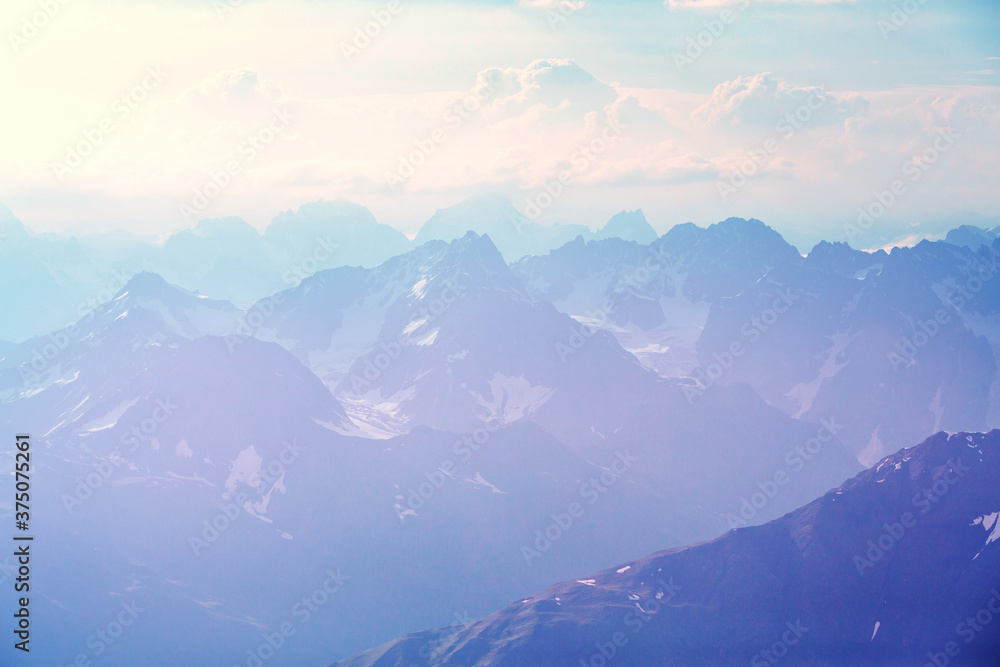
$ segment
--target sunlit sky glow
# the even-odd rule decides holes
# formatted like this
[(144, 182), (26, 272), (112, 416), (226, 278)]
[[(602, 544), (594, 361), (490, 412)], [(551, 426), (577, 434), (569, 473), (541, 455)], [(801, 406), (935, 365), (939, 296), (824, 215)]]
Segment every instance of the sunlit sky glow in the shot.
[[(962, 221), (980, 225), (998, 216), (1000, 159), (1000, 4), (990, 1), (909, 0), (917, 10), (892, 24), (894, 3), (878, 0), (826, 1), (669, 0), (665, 3), (533, 0), (476, 3), (403, 1), (393, 16), (384, 2), (253, 1), (124, 2), (67, 0), (36, 34), (24, 38), (24, 21), (41, 12), (39, 2), (7, 0), (0, 11), (3, 138), (0, 147), (0, 200), (35, 231), (128, 229), (140, 234), (159, 234), (194, 225), (198, 218), (238, 215), (261, 229), (279, 212), (314, 200), (344, 198), (371, 208), (377, 219), (411, 234), (436, 210), (483, 191), (505, 193), (521, 211), (544, 184), (569, 168), (574, 180), (539, 219), (599, 226), (620, 209), (642, 208), (658, 232), (688, 220), (703, 225), (731, 216), (760, 217), (801, 247), (819, 239), (844, 240), (843, 225), (898, 178), (907, 188), (860, 246), (937, 234)], [(385, 176), (438, 128), (444, 139), (403, 184), (391, 190)], [(240, 173), (193, 219), (181, 210), (232, 160)], [(774, 148), (757, 172), (724, 199), (718, 188), (754, 149)], [(368, 46), (346, 58), (341, 47), (372, 19), (372, 10), (393, 17)], [(903, 165), (934, 145), (944, 127), (957, 136), (914, 181)], [(481, 89), (488, 79), (498, 84), (468, 119), (448, 122), (447, 107)], [(624, 126), (605, 151), (583, 166), (574, 151), (601, 135), (608, 123)], [(292, 115), (275, 140), (252, 153), (243, 142), (272, 123), (276, 112)], [(102, 140), (78, 167), (66, 172), (55, 167), (89, 134)], [(718, 27), (699, 57), (679, 68), (675, 57), (700, 33)], [(779, 130), (778, 121), (811, 103), (816, 108), (794, 133)], [(144, 81), (148, 84), (130, 109), (119, 99)], [(168, 75), (159, 84), (145, 72), (157, 67)]]

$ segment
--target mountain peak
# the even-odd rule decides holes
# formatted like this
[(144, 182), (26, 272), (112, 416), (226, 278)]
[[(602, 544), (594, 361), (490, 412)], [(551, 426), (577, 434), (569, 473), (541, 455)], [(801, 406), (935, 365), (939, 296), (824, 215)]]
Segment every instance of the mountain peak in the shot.
[(417, 234), (416, 240), (418, 244), (431, 240), (451, 241), (462, 237), (467, 231), (474, 231), (480, 234), (490, 233), (507, 235), (518, 230), (526, 224), (532, 224), (519, 213), (507, 198), (496, 194), (488, 194), (469, 198), (453, 206), (438, 210), (426, 221)]
[(171, 285), (157, 273), (146, 271), (141, 271), (131, 277), (116, 297), (120, 297), (129, 294), (136, 296), (148, 296), (156, 294), (162, 294), (170, 290), (175, 290), (180, 291), (180, 289)]
[(997, 237), (997, 228), (986, 230), (970, 225), (962, 225), (957, 228), (949, 231), (944, 241), (949, 244), (968, 247), (974, 251), (978, 251), (983, 245), (990, 246)]
[(656, 240), (659, 236), (648, 222), (640, 208), (633, 211), (625, 210), (615, 214), (594, 237), (598, 239), (617, 237), (625, 240), (634, 241), (641, 244), (647, 244)]
[(193, 230), (196, 235), (206, 237), (258, 237), (259, 234), (256, 229), (240, 217), (234, 216), (219, 218), (211, 218), (200, 220)]
[(368, 226), (378, 225), (373, 215), (367, 208), (344, 199), (329, 201), (321, 199), (315, 202), (310, 202), (302, 205), (295, 211), (289, 210), (283, 211), (273, 218), (265, 232), (265, 236), (273, 238), (301, 231), (313, 232), (316, 227), (332, 228), (346, 226), (352, 228), (359, 225)]
[(0, 203), (0, 251), (4, 250), (4, 245), (22, 240), (29, 237), (29, 233), (22, 223), (9, 208)]
[(464, 236), (451, 242), (445, 257), (452, 258), (466, 269), (473, 262), (487, 269), (491, 273), (505, 273), (509, 271), (502, 255), (487, 233), (479, 234), (472, 231), (467, 231)]
[(169, 306), (184, 307), (199, 303), (230, 310), (233, 306), (228, 302), (209, 298), (186, 290), (170, 283), (157, 273), (146, 271), (141, 271), (130, 278), (123, 288), (116, 294), (113, 302), (116, 309), (127, 308), (133, 306), (147, 306), (155, 301)]

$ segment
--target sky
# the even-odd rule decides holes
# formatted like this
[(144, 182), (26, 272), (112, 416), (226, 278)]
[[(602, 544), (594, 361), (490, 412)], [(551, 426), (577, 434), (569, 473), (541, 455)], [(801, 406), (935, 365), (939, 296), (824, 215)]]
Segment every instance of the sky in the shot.
[(198, 219), (236, 215), (262, 230), (276, 214), (321, 199), (346, 199), (368, 207), (378, 220), (412, 235), (433, 212), (480, 193), (503, 194), (533, 220), (602, 226), (617, 210), (641, 208), (659, 233), (686, 221), (704, 226), (732, 216), (760, 218), (802, 248), (823, 238), (865, 248), (937, 237), (958, 224), (1000, 225), (1000, 2), (943, 0), (669, 0), (658, 2), (579, 0), (516, 0), (494, 2), (239, 0), (6, 0), (0, 10), (0, 81), (6, 102), (0, 106), (0, 201), (34, 231), (92, 232), (119, 229), (156, 236), (196, 225)]

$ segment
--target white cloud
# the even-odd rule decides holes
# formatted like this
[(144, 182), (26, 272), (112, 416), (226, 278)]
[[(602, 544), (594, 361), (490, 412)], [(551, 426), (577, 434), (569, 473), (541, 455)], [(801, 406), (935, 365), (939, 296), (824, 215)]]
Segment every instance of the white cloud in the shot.
[(574, 11), (581, 9), (587, 6), (586, 0), (520, 0), (520, 6), (531, 9), (546, 10), (550, 11), (554, 10), (563, 9)]
[[(521, 194), (556, 176), (610, 119), (621, 119), (628, 127), (549, 212), (555, 217), (602, 225), (605, 212), (641, 206), (664, 225), (691, 219), (707, 222), (734, 214), (766, 218), (793, 210), (801, 218), (850, 214), (940, 127), (961, 126), (963, 137), (944, 169), (936, 169), (895, 208), (901, 216), (960, 205), (979, 212), (1000, 206), (1000, 194), (988, 177), (999, 170), (995, 138), (1000, 127), (997, 85), (941, 85), (952, 75), (977, 68), (967, 63), (948, 72), (941, 50), (903, 51), (906, 77), (929, 81), (921, 87), (899, 85), (901, 67), (868, 53), (861, 69), (842, 45), (820, 43), (809, 54), (829, 67), (813, 74), (814, 60), (796, 61), (805, 17), (773, 3), (760, 7), (759, 21), (775, 22), (768, 38), (755, 41), (756, 20), (737, 23), (709, 57), (677, 77), (664, 46), (689, 35), (706, 17), (669, 12), (659, 3), (628, 13), (616, 5), (587, 4), (586, 20), (552, 29), (536, 14), (564, 4), (529, 0), (514, 5), (431, 3), (410, 6), (349, 64), (336, 47), (371, 16), (361, 3), (243, 2), (220, 23), (210, 4), (167, 5), (136, 2), (110, 10), (101, 3), (73, 4), (17, 57), (0, 60), (0, 76), (16, 101), (4, 108), (9, 132), (0, 155), (0, 197), (33, 226), (99, 223), (155, 232), (184, 224), (176, 208), (280, 108), (295, 116), (287, 131), (248, 164), (206, 212), (206, 216), (237, 214), (262, 227), (278, 211), (321, 198), (345, 197), (371, 207), (379, 219), (411, 230), (436, 209), (485, 187)], [(109, 111), (117, 97), (137, 83), (147, 65), (160, 62), (170, 75), (63, 183), (53, 178), (50, 165)], [(775, 122), (811, 99), (823, 104), (729, 205), (722, 204), (713, 183), (775, 131)], [(447, 138), (395, 195), (386, 189), (384, 174), (440, 127)], [(444, 119), (447, 107), (484, 91), (491, 80), (500, 84), (455, 128)], [(873, 17), (845, 11), (836, 16), (835, 30), (874, 29)], [(22, 12), (36, 7), (33, 0), (14, 0)], [(677, 0), (671, 7), (714, 6)]]
[(770, 72), (766, 72), (748, 77), (741, 76), (717, 86), (710, 98), (692, 114), (693, 119), (708, 126), (736, 127), (744, 125), (774, 127), (779, 120), (789, 114), (796, 114), (804, 105), (811, 126), (842, 122), (845, 118), (863, 113), (869, 103), (858, 95), (832, 95), (821, 86), (795, 87), (780, 81)]

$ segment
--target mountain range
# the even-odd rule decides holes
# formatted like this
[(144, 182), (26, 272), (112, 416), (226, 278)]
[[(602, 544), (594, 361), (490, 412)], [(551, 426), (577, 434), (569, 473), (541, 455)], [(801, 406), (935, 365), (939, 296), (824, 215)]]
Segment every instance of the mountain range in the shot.
[[(88, 639), (126, 604), (139, 605), (143, 619), (109, 651), (105, 664), (322, 664), (357, 653), (344, 664), (597, 664), (611, 641), (623, 664), (653, 664), (671, 646), (673, 665), (745, 662), (777, 643), (785, 622), (819, 628), (797, 638), (802, 664), (875, 664), (889, 654), (909, 659), (933, 648), (995, 571), (996, 446), (997, 408), (998, 293), (992, 281), (1000, 240), (974, 247), (943, 241), (871, 253), (823, 242), (804, 257), (761, 221), (732, 218), (704, 229), (686, 223), (657, 238), (639, 211), (618, 215), (599, 234), (577, 234), (550, 250), (514, 257), (487, 233), (461, 228), (462, 210), (505, 209), (489, 198), (437, 214), (428, 234), (446, 236), (413, 245), (354, 205), (319, 203), (279, 217), (263, 236), (237, 219), (205, 221), (147, 256), (171, 270), (101, 273), (138, 246), (30, 234), (9, 215), (2, 252), (39, 283), (27, 294), (53, 307), (36, 313), (11, 286), (24, 337), (0, 344), (0, 421), (7, 433), (32, 433), (41, 464), (34, 493), (35, 529), (47, 545), (34, 610), (39, 630), (51, 638), (36, 656), (55, 665), (94, 655)], [(928, 520), (918, 523), (898, 572), (881, 558), (860, 573), (851, 560), (919, 491), (954, 477), (941, 462), (960, 455), (972, 471)], [(983, 632), (962, 655), (968, 659), (996, 646), (996, 635)], [(194, 289), (188, 281), (215, 272), (218, 290)], [(621, 645), (613, 638), (639, 620), (645, 631)], [(652, 622), (645, 602), (667, 596), (667, 608)], [(492, 231), (514, 224), (509, 215), (480, 219)], [(231, 302), (222, 284), (236, 275), (243, 296)], [(254, 284), (262, 266), (289, 274)], [(920, 617), (937, 594), (942, 607)], [(933, 581), (919, 590), (899, 582)]]
[(20, 341), (68, 325), (119, 290), (129, 276), (144, 271), (156, 272), (172, 283), (191, 291), (230, 301), (244, 308), (321, 270), (347, 266), (373, 267), (430, 240), (452, 241), (470, 230), (489, 235), (508, 261), (554, 249), (579, 235), (589, 239), (612, 235), (646, 243), (657, 237), (641, 211), (621, 212), (597, 233), (582, 225), (541, 225), (523, 218), (508, 201), (495, 195), (471, 199), (434, 214), (421, 228), (414, 242), (392, 227), (378, 223), (366, 208), (343, 200), (314, 202), (276, 215), (263, 233), (238, 217), (207, 219), (162, 239), (140, 237), (124, 231), (73, 235), (33, 234), (7, 209), (0, 204), (0, 293), (10, 317), (0, 321), (0, 340)]
[(1000, 430), (987, 433), (939, 433), (914, 448), (901, 451), (807, 505), (765, 525), (735, 530), (709, 542), (659, 552), (563, 583), (517, 601), (480, 620), (410, 635), (333, 665), (337, 667), (370, 667), (395, 665), (566, 666), (609, 664), (690, 666), (795, 664), (821, 667), (895, 665), (994, 665), (1000, 650)]

